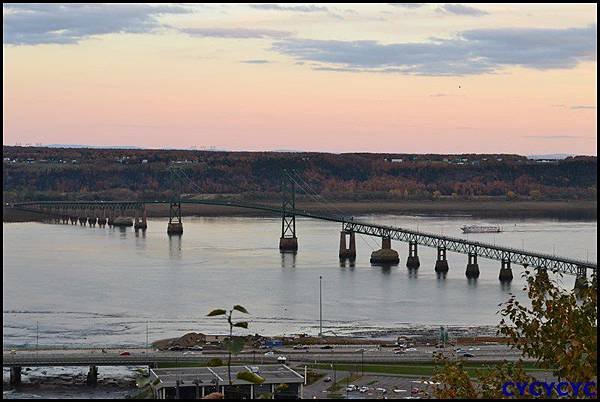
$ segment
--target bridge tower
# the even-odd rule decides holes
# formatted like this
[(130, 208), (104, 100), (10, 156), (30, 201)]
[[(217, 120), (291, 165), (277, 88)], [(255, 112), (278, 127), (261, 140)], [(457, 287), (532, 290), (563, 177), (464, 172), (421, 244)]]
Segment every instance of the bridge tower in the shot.
[(181, 216), (181, 199), (171, 201), (170, 205), (169, 216), (169, 221), (167, 231), (168, 235), (181, 235), (183, 232), (183, 226)]
[(279, 248), (281, 252), (297, 252), (298, 248), (298, 243), (296, 233), (296, 224), (294, 210), (295, 212), (295, 184), (286, 174), (285, 170), (281, 181), (282, 203), (282, 231), (279, 244)]
[(407, 262), (406, 264), (407, 268), (412, 269), (417, 269), (420, 267), (420, 263), (418, 255), (417, 246), (417, 242), (415, 241), (409, 241), (409, 254), (407, 258)]

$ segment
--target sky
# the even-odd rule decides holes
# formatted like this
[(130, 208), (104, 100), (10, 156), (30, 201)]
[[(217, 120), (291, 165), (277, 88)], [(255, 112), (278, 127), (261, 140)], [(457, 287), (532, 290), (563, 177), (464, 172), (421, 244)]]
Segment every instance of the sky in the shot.
[(49, 4), (3, 3), (3, 144), (72, 144), (238, 150), (284, 150), (329, 152), (578, 154), (597, 155), (596, 105), (597, 4), (462, 4), (450, 3), (312, 4), (308, 3), (198, 4)]

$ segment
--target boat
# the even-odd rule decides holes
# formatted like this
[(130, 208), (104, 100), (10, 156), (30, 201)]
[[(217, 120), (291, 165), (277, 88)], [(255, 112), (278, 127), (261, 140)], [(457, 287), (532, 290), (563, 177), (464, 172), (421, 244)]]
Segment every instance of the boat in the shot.
[(499, 226), (488, 226), (470, 225), (466, 225), (461, 228), (464, 234), (465, 233), (497, 233), (501, 232), (501, 230)]

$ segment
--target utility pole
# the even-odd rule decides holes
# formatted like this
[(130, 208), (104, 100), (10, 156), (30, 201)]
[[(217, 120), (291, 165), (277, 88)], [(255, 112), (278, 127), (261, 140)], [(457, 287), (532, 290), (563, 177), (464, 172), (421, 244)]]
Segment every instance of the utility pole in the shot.
[(146, 350), (148, 351), (149, 342), (148, 329), (148, 323), (146, 326)]
[(39, 344), (39, 321), (36, 321), (36, 353), (38, 352)]
[(322, 328), (322, 276), (319, 276), (319, 300), (320, 320), (320, 328), (319, 335), (321, 338), (323, 333)]

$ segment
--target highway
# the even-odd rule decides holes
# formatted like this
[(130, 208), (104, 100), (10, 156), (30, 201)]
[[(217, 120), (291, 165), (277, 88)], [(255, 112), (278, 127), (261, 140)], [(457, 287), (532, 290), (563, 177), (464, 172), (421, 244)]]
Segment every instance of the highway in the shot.
[[(221, 351), (185, 351), (177, 352), (129, 348), (125, 349), (109, 349), (104, 352), (100, 349), (30, 350), (3, 351), (3, 367), (60, 366), (84, 366), (88, 365), (105, 366), (120, 366), (153, 365), (160, 363), (188, 364), (193, 363), (205, 363), (214, 358), (226, 359), (227, 354)], [(277, 357), (285, 356), (288, 363), (343, 363), (391, 363), (434, 362), (433, 352), (443, 350), (428, 346), (417, 346), (414, 351), (409, 351), (397, 355), (391, 347), (379, 348), (372, 346), (336, 346), (331, 349), (323, 349), (317, 346), (302, 350), (295, 350), (291, 348), (280, 348), (272, 351), (272, 355), (265, 350), (246, 350), (233, 358), (233, 362), (254, 362), (258, 364), (277, 363)], [(504, 345), (481, 345), (472, 347), (466, 346), (461, 349), (474, 357), (465, 357), (454, 352), (452, 348), (446, 348), (444, 353), (451, 358), (458, 358), (475, 362), (509, 360), (517, 360), (521, 353)], [(125, 350), (131, 355), (119, 355)]]

